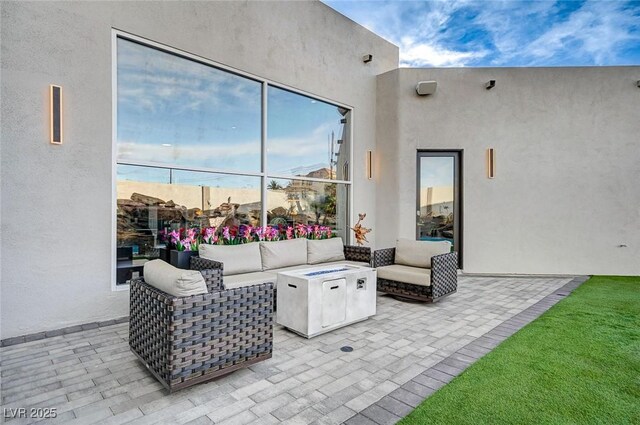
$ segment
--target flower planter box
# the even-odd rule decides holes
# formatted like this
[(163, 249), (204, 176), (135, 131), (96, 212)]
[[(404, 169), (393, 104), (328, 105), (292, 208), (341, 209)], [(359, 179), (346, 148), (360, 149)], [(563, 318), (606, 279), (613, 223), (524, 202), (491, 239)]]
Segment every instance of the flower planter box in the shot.
[(170, 254), (171, 250), (167, 248), (159, 248), (159, 259), (160, 259), (168, 263), (172, 262), (171, 261), (170, 258)]
[(183, 269), (190, 269), (190, 263), (191, 257), (198, 255), (198, 251), (184, 251), (170, 250), (170, 259), (169, 263), (175, 267)]

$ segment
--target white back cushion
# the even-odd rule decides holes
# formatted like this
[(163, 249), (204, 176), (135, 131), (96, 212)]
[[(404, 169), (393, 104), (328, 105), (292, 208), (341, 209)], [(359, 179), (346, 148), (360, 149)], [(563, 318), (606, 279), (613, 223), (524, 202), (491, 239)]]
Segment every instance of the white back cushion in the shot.
[(304, 264), (307, 262), (307, 239), (303, 238), (294, 239), (274, 242), (260, 242), (260, 248), (263, 270), (267, 270)]
[(407, 239), (398, 239), (396, 244), (395, 259), (395, 263), (416, 267), (431, 268), (431, 258), (434, 256), (449, 253), (451, 250), (451, 243), (447, 241), (419, 241)]
[(262, 266), (259, 243), (248, 243), (237, 245), (219, 245), (199, 244), (199, 253), (200, 257), (216, 261), (223, 263), (223, 275), (236, 275), (234, 274), (257, 272), (262, 271)]
[(203, 294), (208, 292), (205, 280), (201, 273), (196, 270), (189, 270), (179, 269), (160, 259), (157, 259), (146, 262), (143, 267), (143, 276), (146, 283), (173, 296), (180, 297)]
[(338, 237), (322, 240), (307, 240), (307, 264), (317, 264), (326, 262), (339, 261), (345, 260), (344, 251), (344, 244), (342, 238)]

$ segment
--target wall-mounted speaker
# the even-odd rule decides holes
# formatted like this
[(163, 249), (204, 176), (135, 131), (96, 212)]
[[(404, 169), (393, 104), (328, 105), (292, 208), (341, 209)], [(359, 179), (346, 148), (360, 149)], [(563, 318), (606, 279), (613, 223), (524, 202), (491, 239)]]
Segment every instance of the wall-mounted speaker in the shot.
[(430, 95), (434, 94), (436, 92), (437, 86), (437, 82), (435, 81), (422, 81), (417, 83), (416, 90), (417, 94), (421, 96)]
[(53, 144), (63, 144), (63, 125), (62, 102), (62, 87), (57, 85), (50, 85), (50, 142)]

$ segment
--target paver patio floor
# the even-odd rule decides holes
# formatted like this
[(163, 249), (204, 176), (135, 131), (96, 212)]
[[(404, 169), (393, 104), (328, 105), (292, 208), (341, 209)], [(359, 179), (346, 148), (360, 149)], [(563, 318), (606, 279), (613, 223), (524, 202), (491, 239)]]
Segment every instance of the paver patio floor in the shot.
[[(379, 294), (377, 315), (368, 320), (307, 340), (278, 326), (274, 330), (273, 358), (213, 381), (171, 394), (166, 392), (128, 349), (128, 324), (121, 324), (0, 348), (2, 410), (24, 407), (57, 408), (57, 417), (46, 423), (167, 424), (248, 423), (339, 424), (381, 399), (443, 359), (571, 281), (571, 277), (553, 278), (523, 277), (464, 277), (459, 278), (458, 292), (436, 304), (407, 303)], [(11, 424), (33, 423), (36, 419), (4, 419)], [(353, 347), (353, 352), (341, 352), (343, 346)]]

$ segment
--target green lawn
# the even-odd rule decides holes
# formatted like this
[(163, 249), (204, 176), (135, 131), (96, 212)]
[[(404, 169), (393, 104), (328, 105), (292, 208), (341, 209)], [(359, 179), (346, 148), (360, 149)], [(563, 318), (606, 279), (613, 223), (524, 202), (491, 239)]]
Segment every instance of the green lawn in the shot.
[(593, 277), (542, 316), (505, 341), (492, 352), (483, 357), (450, 383), (427, 399), (399, 424), (595, 424), (640, 424), (640, 277)]

